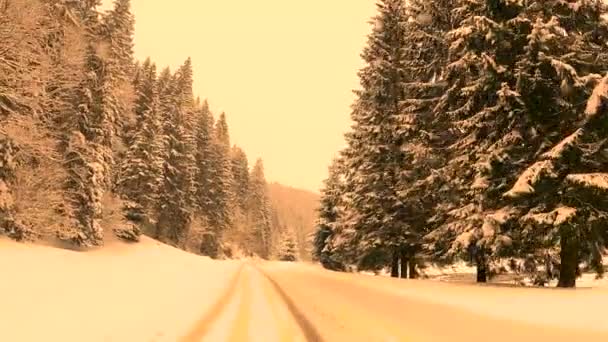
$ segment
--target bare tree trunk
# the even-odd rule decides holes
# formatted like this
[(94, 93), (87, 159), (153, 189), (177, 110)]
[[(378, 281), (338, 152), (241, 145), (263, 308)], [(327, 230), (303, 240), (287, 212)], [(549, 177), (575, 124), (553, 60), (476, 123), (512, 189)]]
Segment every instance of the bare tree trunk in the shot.
[(418, 274), (416, 270), (416, 263), (414, 258), (412, 256), (409, 261), (409, 277), (410, 279), (414, 279), (418, 278)]
[(392, 255), (391, 273), (391, 277), (399, 278), (399, 255), (397, 251), (395, 250)]
[(486, 283), (487, 281), (487, 264), (484, 251), (480, 249), (481, 250), (478, 250), (475, 258), (476, 262), (476, 271), (477, 275), (476, 280), (479, 283)]
[(407, 252), (405, 248), (401, 248), (399, 253), (401, 262), (400, 266), (400, 277), (403, 278), (407, 278), (408, 270), (408, 264), (410, 261)]
[(560, 266), (559, 279), (557, 287), (568, 288), (576, 287), (576, 282), (578, 262), (578, 242), (576, 237), (572, 232), (562, 233), (560, 244), (561, 249), (560, 254), (560, 260), (561, 258)]

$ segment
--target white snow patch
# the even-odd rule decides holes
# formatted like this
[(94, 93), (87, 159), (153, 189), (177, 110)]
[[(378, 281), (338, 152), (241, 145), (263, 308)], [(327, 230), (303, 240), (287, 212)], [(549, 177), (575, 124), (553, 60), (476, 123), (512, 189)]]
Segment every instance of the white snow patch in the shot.
[(0, 239), (0, 273), (3, 279), (0, 283), (0, 291), (3, 295), (0, 313), (0, 341), (61, 341), (65, 342), (130, 341), (177, 341), (207, 312), (219, 297), (238, 268), (239, 262), (220, 262), (189, 254), (144, 237), (141, 243), (130, 245), (118, 243), (96, 251), (86, 252), (77, 252), (42, 246), (24, 245)]
[(589, 173), (585, 174), (571, 174), (566, 177), (566, 181), (577, 184), (589, 187), (592, 187), (604, 190), (608, 190), (608, 173)]

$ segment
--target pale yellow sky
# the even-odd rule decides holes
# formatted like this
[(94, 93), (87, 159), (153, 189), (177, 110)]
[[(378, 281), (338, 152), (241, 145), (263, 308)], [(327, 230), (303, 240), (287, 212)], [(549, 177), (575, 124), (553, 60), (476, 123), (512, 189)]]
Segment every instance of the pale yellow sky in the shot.
[(375, 0), (243, 0), (237, 1), (215, 0), (132, 0), (136, 21), (135, 52), (138, 60), (150, 56), (160, 66), (178, 67), (189, 55), (193, 60), (195, 83), (195, 94), (208, 99), (215, 113), (226, 111), (232, 141), (245, 150), (251, 163), (260, 156), (264, 161), (267, 179), (317, 192), (327, 174), (327, 167), (334, 155), (344, 144), (343, 135), (350, 126), (350, 106), (354, 99), (352, 90), (358, 88), (357, 70), (363, 65), (359, 56), (371, 27), (366, 23), (375, 13)]

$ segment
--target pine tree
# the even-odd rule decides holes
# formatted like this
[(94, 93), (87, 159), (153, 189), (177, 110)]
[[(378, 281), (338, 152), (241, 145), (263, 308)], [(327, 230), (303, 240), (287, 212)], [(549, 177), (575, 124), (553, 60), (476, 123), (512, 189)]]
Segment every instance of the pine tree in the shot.
[(430, 234), (436, 254), (442, 256), (469, 255), (478, 266), (478, 281), (484, 281), (493, 270), (487, 268), (499, 264), (503, 257), (528, 253), (535, 248), (528, 228), (521, 230), (519, 224), (523, 223), (521, 207), (509, 205), (502, 194), (515, 184), (517, 175), (523, 171), (551, 146), (568, 134), (576, 125), (585, 91), (596, 77), (588, 73), (602, 69), (597, 67), (592, 70), (590, 60), (604, 60), (600, 50), (588, 41), (581, 50), (577, 45), (600, 33), (603, 29), (583, 27), (581, 17), (595, 18), (599, 7), (586, 2), (576, 9), (559, 1), (530, 2), (522, 3), (503, 1), (472, 2), (463, 1), (457, 3), (456, 15), (457, 27), (447, 35), (450, 52), (446, 73), (447, 90), (435, 110), (437, 117), (451, 122), (452, 130), (444, 137), (450, 144), (448, 161), (440, 171), (440, 177), (448, 181), (449, 194), (438, 207), (448, 214), (438, 229)]
[(185, 118), (181, 101), (179, 94), (184, 90), (180, 87), (179, 75), (172, 76), (169, 70), (165, 68), (159, 78), (159, 94), (160, 100), (159, 107), (162, 123), (162, 133), (166, 139), (164, 147), (162, 180), (159, 189), (160, 196), (158, 206), (159, 215), (156, 236), (161, 240), (176, 246), (181, 246), (184, 242), (192, 217), (193, 200), (192, 195), (194, 186), (192, 168), (194, 161), (188, 143), (189, 139), (184, 122)]
[(280, 261), (284, 261), (293, 262), (298, 260), (298, 248), (295, 239), (293, 231), (288, 228), (282, 235), (280, 241), (280, 245), (278, 251), (277, 256)]
[(232, 161), (230, 157), (230, 142), (227, 122), (225, 113), (222, 113), (216, 122), (215, 131), (217, 154), (217, 174), (214, 183), (214, 188), (215, 192), (214, 197), (214, 214), (210, 224), (217, 229), (221, 240), (221, 233), (232, 226), (234, 206), (234, 195), (233, 191), (234, 187), (232, 171)]
[(408, 45), (405, 34), (405, 27), (408, 19), (403, 0), (382, 0), (377, 5), (379, 13), (374, 19), (375, 25), (362, 55), (366, 65), (359, 73), (360, 81), (362, 89), (356, 92), (357, 97), (351, 117), (354, 122), (351, 132), (346, 136), (348, 147), (345, 152), (346, 160), (346, 179), (348, 192), (345, 197), (350, 211), (347, 221), (354, 233), (352, 244), (357, 245), (358, 252), (355, 261), (361, 269), (383, 267), (388, 264), (392, 256), (398, 253), (399, 249), (410, 241), (406, 219), (409, 214), (396, 192), (405, 155), (401, 150), (400, 141), (396, 134), (401, 101), (405, 100), (403, 85), (405, 78), (405, 55)]
[(484, 282), (494, 271), (492, 266), (502, 254), (509, 252), (512, 240), (508, 226), (502, 225), (505, 214), (501, 209), (501, 194), (513, 179), (513, 175), (524, 166), (531, 153), (522, 142), (526, 140), (528, 123), (521, 94), (517, 92), (515, 69), (518, 58), (524, 50), (522, 39), (526, 35), (512, 27), (519, 25), (520, 4), (500, 1), (476, 2), (457, 2), (455, 19), (459, 25), (447, 34), (450, 56), (446, 70), (447, 89), (436, 108), (436, 115), (446, 121), (452, 123), (451, 134), (446, 136), (449, 143), (449, 161), (442, 170), (442, 178), (449, 181), (451, 203), (444, 204), (447, 215), (442, 225), (431, 236), (443, 241), (433, 243), (443, 249), (444, 256), (452, 257), (456, 255), (469, 256), (477, 265), (477, 281)]
[(320, 206), (318, 212), (318, 217), (315, 235), (313, 243), (313, 259), (320, 261), (325, 268), (336, 270), (342, 268), (336, 260), (330, 247), (330, 241), (337, 238), (339, 231), (339, 226), (342, 220), (339, 215), (342, 197), (342, 179), (343, 171), (341, 168), (340, 160), (335, 158), (329, 168), (329, 176), (324, 182), (324, 187), (321, 192)]
[(215, 208), (215, 204), (218, 168), (218, 152), (217, 143), (214, 130), (214, 120), (207, 101), (204, 101), (198, 113), (195, 125), (195, 151), (194, 156), (196, 165), (195, 184), (195, 191), (194, 196), (197, 209), (210, 231), (206, 232), (204, 237), (201, 242), (200, 251), (201, 254), (215, 257), (219, 256), (219, 248), (218, 227), (211, 224), (217, 222)]
[[(410, 278), (416, 277), (416, 265), (424, 260), (418, 255), (423, 252), (424, 239), (436, 224), (434, 221), (441, 216), (438, 204), (443, 196), (442, 179), (437, 176), (437, 171), (446, 161), (444, 134), (449, 123), (438, 119), (433, 110), (445, 88), (442, 72), (448, 57), (448, 47), (443, 36), (452, 28), (452, 12), (455, 2), (443, 0), (421, 1), (407, 1), (407, 12), (410, 19), (405, 26), (405, 36), (409, 43), (404, 52), (405, 77), (403, 82), (405, 98), (401, 103), (396, 133), (401, 143), (401, 148), (405, 156), (398, 186), (400, 199), (408, 209), (407, 223), (409, 227), (408, 231), (411, 235), (410, 242), (399, 249), (400, 276), (405, 278), (408, 274), (408, 266)], [(398, 273), (395, 265), (393, 275)]]
[(247, 156), (243, 150), (237, 146), (233, 146), (231, 152), (233, 183), (233, 191), (238, 209), (242, 212), (246, 211), (247, 200), (249, 185), (249, 169)]
[(158, 117), (158, 96), (156, 84), (156, 67), (148, 58), (141, 67), (135, 88), (136, 94), (135, 106), (136, 124), (131, 141), (125, 156), (121, 163), (120, 178), (118, 182), (118, 187), (121, 194), (133, 204), (127, 207), (126, 215), (130, 220), (143, 223), (153, 221), (153, 212), (155, 208), (161, 176), (162, 164), (161, 154), (163, 147), (163, 142), (160, 123)]
[(539, 159), (521, 174), (517, 182), (507, 195), (519, 199), (528, 199), (520, 220), (528, 226), (522, 232), (527, 243), (523, 246), (528, 258), (533, 258), (533, 262), (539, 263), (557, 247), (559, 253), (552, 254), (559, 258), (558, 271), (553, 274), (559, 276), (558, 287), (574, 287), (577, 277), (580, 273), (580, 264), (584, 263), (601, 276), (604, 271), (602, 261), (603, 252), (608, 245), (608, 232), (605, 228), (608, 208), (602, 197), (605, 193), (608, 176), (605, 172), (608, 162), (601, 152), (607, 127), (608, 79), (604, 78), (596, 88), (589, 100), (584, 118), (577, 129), (542, 155)]
[(102, 208), (101, 201), (106, 188), (109, 167), (107, 163), (111, 158), (111, 151), (103, 144), (107, 121), (103, 109), (103, 98), (102, 83), (98, 75), (102, 64), (93, 46), (89, 44), (86, 57), (86, 65), (87, 76), (80, 86), (80, 90), (75, 99), (77, 109), (71, 125), (65, 127), (64, 147), (66, 164), (69, 176), (66, 186), (69, 202), (78, 228), (73, 232), (68, 232), (59, 238), (70, 240), (77, 245), (88, 246), (98, 246), (103, 244), (103, 232), (99, 222), (102, 214)]
[(104, 38), (109, 50), (105, 59), (105, 70), (104, 79), (106, 95), (106, 101), (105, 105), (109, 113), (108, 116), (112, 118), (115, 125), (116, 134), (122, 133), (131, 117), (132, 107), (132, 99), (130, 98), (132, 90), (132, 81), (135, 70), (134, 55), (133, 51), (134, 47), (134, 29), (135, 21), (131, 9), (130, 0), (115, 0), (113, 9), (104, 16), (104, 21), (101, 29), (103, 33)]
[[(585, 110), (585, 99), (601, 74), (606, 74), (608, 51), (602, 46), (608, 32), (606, 22), (600, 18), (607, 12), (606, 5), (598, 1), (579, 2), (576, 7), (565, 6), (561, 2), (549, 1), (540, 6), (529, 6), (526, 13), (533, 19), (525, 55), (520, 64), (519, 85), (529, 99), (530, 117), (538, 123), (532, 128), (540, 141), (535, 153), (526, 170), (520, 173), (518, 180), (505, 195), (514, 200), (512, 208), (516, 220), (523, 226), (519, 235), (520, 253), (527, 260), (524, 271), (537, 272), (539, 266), (544, 266), (547, 278), (559, 276), (559, 287), (574, 287), (581, 263), (585, 263), (599, 274), (603, 273), (601, 262), (601, 251), (605, 244), (605, 232), (602, 228), (602, 201), (598, 199), (592, 210), (588, 206), (596, 185), (585, 180), (601, 178), (605, 162), (603, 156), (595, 150), (602, 144), (604, 110), (600, 107), (603, 102), (604, 80), (596, 88)], [(542, 102), (532, 101), (533, 97), (544, 98)], [(601, 192), (601, 187), (594, 192)]]
[(253, 252), (265, 259), (269, 258), (272, 247), (270, 243), (271, 239), (271, 211), (269, 197), (268, 199), (267, 185), (264, 174), (263, 161), (258, 159), (251, 170), (248, 206), (248, 213), (251, 231), (249, 237), (249, 242), (248, 244)]

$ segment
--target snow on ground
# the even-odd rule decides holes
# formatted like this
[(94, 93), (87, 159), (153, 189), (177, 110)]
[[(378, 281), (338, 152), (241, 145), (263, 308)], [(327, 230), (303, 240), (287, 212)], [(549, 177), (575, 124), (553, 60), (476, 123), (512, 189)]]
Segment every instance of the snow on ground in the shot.
[(0, 294), (2, 298), (0, 309), (0, 341), (60, 341), (64, 342), (129, 341), (176, 341), (210, 309), (225, 289), (241, 263), (231, 261), (219, 262), (186, 253), (146, 238), (141, 243), (132, 245), (116, 243), (99, 250), (88, 252), (78, 252), (48, 247), (18, 244), (7, 240), (0, 240)]
[(245, 265), (239, 281), (239, 285), (234, 295), (214, 321), (210, 322), (210, 328), (201, 340), (206, 342), (225, 341), (280, 342), (286, 341), (301, 342), (306, 341), (296, 322), (285, 304), (266, 278), (258, 271), (252, 267)]
[(294, 274), (300, 274), (307, 279), (326, 279), (379, 292), (400, 298), (419, 301), (430, 304), (444, 305), (498, 320), (518, 322), (541, 327), (577, 329), (581, 331), (599, 332), (608, 334), (608, 326), (604, 310), (608, 305), (608, 289), (602, 288), (571, 289), (504, 287), (458, 283), (441, 282), (429, 280), (408, 280), (362, 274), (354, 274), (324, 271), (320, 266), (316, 265), (270, 263), (267, 267), (279, 274), (288, 274), (292, 279)]
[[(475, 283), (476, 275), (476, 271), (475, 267), (461, 261), (449, 266), (441, 267), (430, 265), (420, 272), (429, 279), (439, 281), (452, 282)], [(608, 288), (608, 275), (599, 280), (594, 273), (586, 273), (577, 279), (577, 288)], [(498, 276), (490, 281), (490, 283), (497, 284), (506, 284), (519, 285), (519, 277), (513, 274), (504, 274)], [(383, 270), (377, 274), (366, 271), (358, 272), (364, 275), (375, 275), (379, 276), (390, 277), (390, 272)], [(553, 280), (547, 287), (555, 287), (558, 280)]]
[[(3, 297), (0, 308), (0, 341), (79, 341), (181, 341), (303, 341), (319, 335), (326, 341), (434, 341), (443, 340), (460, 341), (480, 340), (490, 336), (496, 341), (533, 340), (570, 341), (574, 340), (607, 341), (608, 333), (604, 311), (608, 304), (608, 289), (573, 290), (502, 287), (420, 280), (408, 280), (348, 273), (329, 272), (316, 265), (300, 263), (263, 262), (258, 260), (240, 261), (215, 261), (180, 251), (144, 237), (142, 243), (130, 245), (115, 242), (105, 248), (89, 252), (78, 252), (48, 247), (19, 244), (0, 239), (0, 293)], [(463, 271), (465, 266), (456, 266), (456, 271)], [(579, 283), (583, 284), (590, 279), (586, 276)]]

